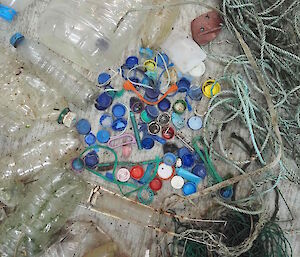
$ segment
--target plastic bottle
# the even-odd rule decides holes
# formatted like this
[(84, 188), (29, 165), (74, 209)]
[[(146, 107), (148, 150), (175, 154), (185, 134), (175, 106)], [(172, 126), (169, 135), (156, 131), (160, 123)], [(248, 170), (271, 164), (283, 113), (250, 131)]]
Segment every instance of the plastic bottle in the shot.
[(40, 40), (51, 49), (81, 66), (94, 71), (98, 72), (116, 63), (124, 49), (125, 49), (130, 41), (136, 39), (138, 33), (147, 15), (144, 11), (138, 11), (128, 12), (131, 8), (140, 7), (146, 4), (150, 4), (153, 0), (104, 0), (100, 1), (94, 0), (53, 0), (45, 12), (40, 19), (38, 32)]
[[(159, 47), (164, 41), (172, 30), (172, 27), (178, 17), (180, 12), (179, 5), (177, 6), (168, 6), (162, 9), (155, 9), (151, 11), (148, 15), (143, 27), (142, 32), (142, 42), (144, 47), (155, 48)], [(165, 4), (167, 5), (174, 2), (174, 0), (153, 0), (153, 5), (161, 5)]]
[(41, 78), (61, 95), (65, 97), (69, 102), (81, 107), (88, 105), (90, 101), (94, 100), (96, 93), (96, 86), (95, 86), (72, 68), (71, 66), (67, 64), (44, 45), (32, 40), (26, 39), (19, 33), (12, 36), (10, 41), (13, 46), (16, 47), (18, 53), (26, 64), (32, 66), (36, 73)]
[(23, 11), (27, 6), (33, 2), (33, 0), (1, 0), (0, 5), (0, 17), (4, 19), (9, 22), (11, 22), (16, 14), (19, 12)]
[(79, 153), (81, 144), (80, 140), (77, 133), (63, 129), (63, 130), (50, 134), (40, 140), (34, 142), (26, 146), (15, 153), (1, 158), (0, 163), (0, 179), (9, 179), (17, 176), (19, 180), (24, 180), (31, 177), (37, 173), (42, 169), (47, 166), (53, 165), (59, 161), (63, 161), (68, 162), (75, 155)]

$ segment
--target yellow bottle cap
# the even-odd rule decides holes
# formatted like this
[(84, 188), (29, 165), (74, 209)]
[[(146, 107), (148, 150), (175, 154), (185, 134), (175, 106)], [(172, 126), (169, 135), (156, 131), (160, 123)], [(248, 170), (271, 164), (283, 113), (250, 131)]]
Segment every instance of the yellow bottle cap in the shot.
[(149, 71), (155, 71), (157, 67), (157, 64), (154, 60), (150, 59), (148, 61), (147, 59), (144, 63), (145, 68)]
[(208, 80), (203, 84), (202, 89), (203, 93), (206, 97), (211, 98), (217, 94), (221, 91), (221, 85), (219, 83), (212, 79)]

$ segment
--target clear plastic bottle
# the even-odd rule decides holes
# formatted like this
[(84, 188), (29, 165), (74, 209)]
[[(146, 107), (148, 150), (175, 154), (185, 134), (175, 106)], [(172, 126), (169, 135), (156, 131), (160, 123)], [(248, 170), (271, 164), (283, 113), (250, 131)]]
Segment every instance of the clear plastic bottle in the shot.
[(27, 6), (33, 2), (33, 0), (1, 0), (0, 3), (0, 17), (4, 19), (9, 22), (11, 22), (14, 18), (15, 15), (19, 12), (23, 11)]
[(87, 106), (96, 96), (96, 86), (77, 72), (69, 65), (67, 64), (44, 45), (33, 40), (27, 39), (19, 33), (12, 36), (10, 41), (13, 46), (16, 47), (18, 54), (26, 64), (31, 65), (39, 77), (41, 78), (57, 92), (62, 96), (63, 96), (71, 103), (80, 107)]
[(79, 154), (81, 143), (77, 133), (72, 131), (68, 131), (67, 129), (63, 129), (63, 130), (56, 132), (50, 134), (43, 138), (25, 146), (25, 147), (14, 153), (1, 158), (0, 163), (0, 179), (7, 179), (11, 178), (16, 177), (20, 180), (24, 180), (34, 175), (44, 168), (58, 162), (63, 162), (68, 163), (73, 156)]
[[(156, 9), (150, 11), (145, 22), (141, 33), (142, 37), (142, 42), (144, 47), (154, 48), (158, 48), (164, 41), (168, 36), (172, 30), (172, 27), (179, 15), (180, 11), (179, 5), (177, 6), (167, 6), (166, 8)], [(174, 2), (174, 0), (153, 0), (153, 5), (161, 5), (165, 4), (167, 5)]]
[(116, 63), (124, 49), (125, 49), (130, 41), (136, 39), (140, 28), (146, 17), (145, 11), (128, 12), (131, 8), (140, 7), (146, 4), (150, 4), (153, 0), (100, 0), (53, 0), (43, 15), (41, 16), (39, 24), (39, 37), (42, 42), (57, 53), (85, 68), (98, 72)]

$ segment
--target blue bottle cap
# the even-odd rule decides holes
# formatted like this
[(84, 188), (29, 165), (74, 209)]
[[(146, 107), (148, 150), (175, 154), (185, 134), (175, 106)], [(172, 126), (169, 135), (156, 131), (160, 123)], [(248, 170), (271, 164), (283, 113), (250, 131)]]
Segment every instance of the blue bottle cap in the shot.
[(142, 84), (146, 85), (150, 85), (150, 79), (148, 77), (144, 77), (141, 82)]
[(178, 90), (178, 92), (187, 92), (189, 89), (191, 84), (189, 80), (187, 78), (183, 77), (177, 82)]
[(202, 128), (202, 119), (198, 116), (193, 116), (189, 118), (187, 123), (189, 128), (193, 130), (198, 130)]
[(110, 181), (114, 181), (114, 177), (113, 173), (107, 172), (106, 171), (105, 177), (109, 179)]
[(137, 57), (135, 56), (129, 56), (126, 60), (126, 62), (125, 63), (128, 68), (131, 69), (135, 66), (138, 65), (139, 61)]
[[(105, 92), (101, 94), (100, 94), (96, 100), (97, 104), (97, 105), (101, 110), (105, 110), (106, 109), (112, 104), (113, 98), (113, 97), (106, 92)], [(96, 108), (98, 109), (97, 106)]]
[(131, 110), (135, 113), (141, 113), (144, 109), (144, 104), (139, 98), (135, 97), (131, 97), (130, 100), (130, 106)]
[(207, 174), (206, 169), (204, 163), (199, 163), (201, 164), (197, 164), (193, 167), (192, 172), (194, 174), (197, 176), (202, 178), (203, 179), (205, 178)]
[(154, 53), (152, 49), (148, 48), (143, 48), (141, 47), (139, 51), (140, 55), (145, 58), (147, 59), (151, 59), (153, 57)]
[[(157, 55), (155, 58), (156, 63), (157, 61), (157, 66), (161, 68), (165, 68), (165, 66), (163, 60), (164, 60), (167, 66), (168, 66), (169, 62), (169, 58), (165, 53), (161, 53), (161, 57), (160, 55)], [(163, 56), (163, 59), (162, 58)]]
[(157, 108), (154, 106), (147, 105), (145, 109), (147, 113), (147, 115), (154, 119), (158, 117), (159, 116), (159, 112)]
[(229, 186), (230, 187), (223, 188), (219, 191), (221, 192), (219, 192), (221, 197), (225, 199), (230, 199), (232, 197), (233, 193), (233, 188)]
[(164, 112), (168, 111), (169, 110), (171, 106), (171, 102), (166, 98), (163, 99), (163, 100), (158, 103), (158, 106), (159, 110), (163, 111)]
[(164, 154), (163, 161), (164, 163), (170, 166), (176, 165), (175, 164), (177, 159), (175, 155), (174, 154), (169, 152), (169, 153)]
[(185, 126), (185, 122), (183, 117), (180, 117), (182, 116), (176, 113), (174, 111), (171, 116), (171, 118), (172, 122), (177, 129), (180, 129), (184, 127)]
[(85, 140), (86, 144), (90, 145), (89, 146), (94, 144), (96, 141), (96, 136), (92, 133), (90, 133), (85, 136)]
[(157, 98), (149, 98), (145, 93), (144, 95), (144, 99), (150, 102), (155, 102), (159, 99)]
[(99, 162), (99, 158), (96, 152), (95, 151), (91, 151), (93, 152), (90, 152), (85, 156), (84, 161), (86, 166), (90, 168), (94, 168)]
[(90, 133), (91, 129), (91, 125), (89, 121), (85, 119), (83, 119), (79, 120), (76, 124), (76, 128), (79, 134), (86, 135)]
[(10, 39), (10, 43), (13, 47), (17, 48), (18, 44), (24, 40), (26, 38), (20, 33), (15, 33)]
[(112, 125), (112, 129), (115, 131), (123, 131), (127, 126), (127, 120), (126, 120), (122, 118), (119, 118), (115, 120), (114, 121)]
[(111, 127), (113, 123), (113, 119), (111, 115), (109, 114), (105, 114), (107, 113), (103, 114), (100, 118), (99, 122), (101, 126), (102, 125), (105, 128), (109, 128)]
[(193, 154), (189, 154), (191, 153), (187, 154), (184, 154), (181, 159), (182, 159), (182, 162), (183, 166), (188, 167), (192, 167), (194, 164), (194, 159)]
[(106, 73), (101, 73), (100, 75), (99, 73), (98, 79), (98, 83), (101, 85), (106, 84), (111, 78), (110, 74)]
[(159, 90), (155, 90), (151, 88), (147, 88), (145, 92), (145, 94), (148, 98), (153, 99), (157, 99), (160, 94)]
[(77, 172), (81, 172), (84, 168), (84, 162), (83, 160), (79, 158), (75, 158), (72, 162), (71, 166), (73, 170)]
[(119, 104), (115, 104), (112, 108), (112, 111), (113, 115), (117, 118), (123, 117), (125, 115), (126, 111), (126, 107), (122, 104), (118, 103)]
[(154, 144), (154, 140), (150, 137), (144, 137), (141, 142), (142, 148), (146, 149), (148, 150), (153, 148)]
[(187, 196), (192, 194), (196, 192), (197, 190), (196, 184), (192, 182), (189, 182), (185, 183), (182, 189), (184, 195)]
[(202, 97), (203, 94), (201, 86), (198, 86), (194, 85), (190, 87), (187, 93), (188, 95), (192, 100), (199, 101), (203, 98)]
[(184, 155), (188, 154), (192, 154), (190, 150), (186, 147), (181, 147), (183, 148), (178, 149), (178, 154), (179, 158), (181, 158), (182, 159)]
[(101, 143), (106, 143), (108, 142), (110, 138), (110, 134), (109, 131), (105, 130), (99, 130), (97, 134), (97, 140)]
[(13, 8), (0, 4), (0, 17), (9, 22), (12, 22), (13, 21), (14, 17), (17, 13)]

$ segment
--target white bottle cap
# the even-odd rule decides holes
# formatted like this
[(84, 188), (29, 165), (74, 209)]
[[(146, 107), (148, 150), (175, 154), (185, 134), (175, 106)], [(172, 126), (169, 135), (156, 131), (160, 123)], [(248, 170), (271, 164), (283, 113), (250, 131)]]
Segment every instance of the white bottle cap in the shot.
[(175, 189), (181, 189), (183, 187), (184, 183), (184, 179), (180, 176), (174, 176), (171, 181), (171, 186)]
[(170, 166), (164, 163), (161, 163), (158, 168), (157, 174), (161, 179), (166, 180), (172, 177), (172, 176), (174, 172), (174, 171), (173, 167)]

